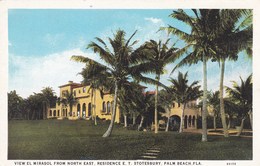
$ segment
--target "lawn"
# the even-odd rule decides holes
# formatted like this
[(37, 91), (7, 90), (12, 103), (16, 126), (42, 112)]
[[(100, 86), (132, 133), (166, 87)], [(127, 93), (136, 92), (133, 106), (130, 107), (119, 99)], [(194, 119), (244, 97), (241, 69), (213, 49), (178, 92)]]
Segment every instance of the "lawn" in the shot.
[(96, 126), (90, 121), (80, 120), (76, 121), (62, 120), (53, 120), (25, 121), (16, 120), (8, 122), (8, 159), (80, 159), (84, 160), (93, 159), (98, 160), (102, 159), (121, 160), (133, 160), (138, 159), (146, 150), (148, 148), (155, 145), (161, 149), (157, 159), (172, 160), (252, 160), (252, 138), (245, 138), (235, 137), (225, 138), (221, 136), (208, 136), (208, 142), (201, 142), (201, 135), (197, 134), (187, 133), (179, 134), (175, 132), (170, 132), (166, 133), (162, 131), (155, 135), (153, 132), (140, 132), (133, 130), (128, 130), (119, 125), (115, 125), (112, 136), (108, 138), (102, 138), (102, 134), (106, 131), (108, 124), (107, 122), (100, 122), (98, 126)]

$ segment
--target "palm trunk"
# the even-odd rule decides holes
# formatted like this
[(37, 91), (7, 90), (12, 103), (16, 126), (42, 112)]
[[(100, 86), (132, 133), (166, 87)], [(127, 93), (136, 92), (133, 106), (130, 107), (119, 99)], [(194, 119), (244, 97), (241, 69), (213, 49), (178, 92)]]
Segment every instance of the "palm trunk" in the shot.
[(242, 132), (244, 126), (244, 122), (245, 118), (242, 118), (240, 127), (239, 128), (238, 132), (236, 136), (240, 136)]
[(138, 131), (140, 131), (142, 127), (144, 119), (144, 116), (141, 116), (141, 120), (139, 126), (138, 127)]
[(215, 132), (216, 130), (216, 115), (214, 115), (213, 123), (214, 127)]
[(202, 116), (202, 142), (206, 142), (207, 140), (207, 64), (205, 55), (203, 55), (203, 99)]
[(93, 98), (94, 94), (92, 93), (94, 93), (94, 89), (92, 87), (91, 94), (91, 119), (94, 120), (93, 113), (94, 115), (93, 111), (94, 113), (93, 104)]
[[(157, 82), (156, 86), (155, 97), (155, 118), (154, 116), (155, 120), (155, 133), (158, 133), (158, 107), (157, 109), (158, 105), (158, 87), (159, 87)], [(160, 78), (160, 75), (158, 74), (157, 73), (156, 80), (157, 81), (159, 82)]]
[(109, 137), (111, 135), (114, 125), (116, 114), (117, 101), (118, 85), (117, 81), (115, 81), (115, 88), (114, 101), (112, 113), (112, 116), (110, 124), (107, 130), (104, 134), (103, 137)]
[(250, 110), (248, 114), (249, 114), (249, 116), (251, 128), (253, 131), (253, 123), (252, 110)]
[(133, 125), (135, 125), (136, 124), (136, 120), (135, 111), (133, 114)]
[(168, 132), (169, 128), (170, 118), (170, 108), (168, 108), (168, 116), (167, 123), (166, 127), (165, 132)]
[(127, 114), (124, 114), (124, 127), (127, 127), (128, 126), (127, 121)]
[(230, 115), (229, 118), (228, 129), (230, 129), (232, 120), (232, 117)]
[(94, 102), (93, 106), (94, 114), (95, 125), (97, 125), (97, 121), (96, 108), (96, 90), (94, 90)]
[(224, 137), (229, 137), (228, 128), (227, 130), (226, 116), (224, 108), (223, 90), (224, 73), (225, 67), (225, 60), (223, 60), (225, 59), (221, 60), (221, 67), (220, 82), (220, 91), (219, 89), (220, 93), (219, 92), (220, 97), (219, 95), (220, 101), (220, 109), (222, 124), (224, 132)]
[(184, 124), (184, 115), (185, 105), (187, 104), (183, 103), (182, 109), (181, 118), (180, 126), (179, 133), (182, 133), (183, 132)]

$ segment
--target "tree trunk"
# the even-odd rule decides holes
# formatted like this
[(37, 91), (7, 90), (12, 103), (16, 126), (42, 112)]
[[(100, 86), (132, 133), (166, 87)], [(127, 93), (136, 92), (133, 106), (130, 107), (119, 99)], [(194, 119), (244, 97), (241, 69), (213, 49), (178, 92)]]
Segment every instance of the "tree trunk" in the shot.
[(141, 120), (139, 126), (138, 127), (138, 131), (140, 131), (142, 127), (144, 119), (144, 116), (141, 116)]
[(168, 108), (168, 116), (167, 123), (166, 127), (165, 132), (168, 132), (169, 128), (170, 118), (170, 108)]
[(181, 120), (180, 124), (179, 133), (182, 133), (183, 132), (184, 124), (184, 112), (186, 104), (184, 102), (182, 106)]
[(127, 127), (128, 126), (127, 121), (127, 114), (124, 114), (124, 127)]
[(249, 116), (251, 128), (253, 131), (253, 116), (252, 118), (253, 114), (252, 116), (252, 110), (250, 110), (248, 114), (249, 114)]
[(135, 111), (133, 114), (133, 125), (135, 125), (136, 124), (136, 120)]
[(215, 132), (216, 130), (216, 115), (214, 115), (214, 120), (213, 118), (214, 122), (213, 120), (214, 127)]
[(92, 93), (94, 93), (94, 89), (92, 87), (91, 94), (91, 120), (94, 120), (94, 116), (92, 115), (94, 115), (93, 102), (93, 98), (94, 94)]
[(94, 115), (95, 125), (97, 125), (97, 121), (96, 108), (96, 90), (94, 90), (94, 102), (93, 107)]
[(232, 120), (232, 117), (230, 115), (229, 118), (228, 129), (230, 129)]
[(221, 63), (221, 67), (220, 80), (220, 91), (219, 89), (220, 93), (219, 91), (220, 105), (220, 109), (222, 124), (224, 132), (224, 137), (229, 137), (228, 128), (227, 130), (226, 116), (224, 108), (223, 90), (224, 75), (225, 65), (225, 61), (224, 59), (219, 63)]
[[(158, 107), (157, 109), (158, 105), (158, 87), (159, 87), (157, 82), (156, 86), (155, 97), (155, 118), (154, 116), (155, 120), (155, 125), (154, 123), (155, 127), (155, 133), (158, 133)], [(160, 75), (158, 74), (157, 73), (156, 80), (157, 81), (159, 82), (160, 79)]]
[(202, 116), (202, 142), (206, 142), (207, 140), (207, 64), (205, 55), (203, 55), (203, 99)]
[(244, 126), (244, 122), (245, 118), (244, 117), (241, 121), (241, 124), (239, 128), (238, 132), (236, 136), (240, 136), (242, 132)]
[(107, 130), (104, 134), (103, 137), (109, 137), (111, 135), (114, 125), (116, 114), (117, 101), (118, 85), (117, 81), (115, 81), (115, 88), (114, 101), (113, 105), (112, 116), (110, 124)]

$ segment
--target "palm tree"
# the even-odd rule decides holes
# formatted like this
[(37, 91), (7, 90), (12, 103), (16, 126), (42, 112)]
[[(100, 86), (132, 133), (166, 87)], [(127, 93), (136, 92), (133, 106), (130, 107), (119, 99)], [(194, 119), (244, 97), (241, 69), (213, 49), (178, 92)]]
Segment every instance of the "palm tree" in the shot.
[(167, 88), (167, 90), (164, 90), (164, 89), (159, 92), (160, 102), (161, 105), (163, 105), (161, 106), (165, 108), (165, 114), (167, 115), (165, 115), (167, 118), (167, 124), (165, 130), (167, 132), (168, 132), (170, 120), (171, 110), (173, 104), (175, 99), (175, 97), (174, 93), (173, 93), (169, 90), (168, 89), (170, 88)]
[(138, 127), (138, 131), (140, 131), (142, 129), (145, 118), (149, 112), (149, 107), (150, 109), (153, 104), (154, 104), (153, 100), (154, 102), (154, 94), (152, 94), (152, 93), (148, 91), (148, 92), (143, 93), (140, 91), (137, 96), (138, 105), (137, 103), (138, 108), (138, 112), (141, 117), (141, 119), (140, 123)]
[(109, 75), (110, 74), (106, 72), (106, 68), (103, 66), (95, 62), (96, 61), (86, 59), (86, 57), (80, 56), (72, 56), (71, 59), (77, 62), (84, 62), (86, 65), (79, 74), (81, 74), (83, 78), (82, 84), (85, 85), (89, 85), (89, 87), (88, 94), (91, 90), (91, 105), (92, 113), (95, 123), (95, 125), (97, 125), (96, 110), (96, 92), (97, 90), (100, 92), (100, 96), (103, 100), (104, 90), (107, 90), (108, 82), (106, 79), (103, 79)]
[(247, 50), (247, 53), (251, 56), (252, 51), (250, 51), (252, 48), (252, 17), (251, 10), (241, 10), (236, 9), (232, 10), (219, 10), (220, 19), (218, 19), (219, 23), (218, 22), (220, 28), (218, 29), (216, 43), (216, 59), (220, 64), (220, 87), (219, 91), (220, 107), (221, 118), (224, 131), (224, 137), (229, 137), (226, 121), (226, 116), (224, 106), (223, 89), (224, 91), (223, 84), (224, 80), (225, 62), (227, 60), (237, 60), (239, 52), (243, 50)]
[(200, 86), (198, 85), (198, 81), (196, 81), (192, 82), (189, 86), (188, 83), (187, 76), (188, 76), (187, 72), (184, 74), (180, 72), (179, 71), (178, 78), (176, 79), (171, 78), (170, 81), (172, 83), (172, 87), (170, 89), (174, 94), (177, 102), (181, 104), (182, 104), (182, 111), (180, 127), (179, 132), (181, 133), (183, 130), (184, 123), (183, 122), (186, 105), (189, 101), (191, 101), (195, 100), (201, 96)]
[[(102, 137), (109, 137), (112, 132), (115, 120), (117, 104), (118, 96), (118, 92), (122, 87), (123, 84), (127, 82), (127, 80), (131, 78), (141, 80), (148, 82), (153, 82), (153, 80), (149, 78), (144, 77), (140, 72), (147, 72), (147, 66), (142, 66), (137, 59), (140, 55), (135, 51), (133, 49), (133, 45), (137, 44), (137, 40), (130, 43), (132, 39), (136, 33), (136, 31), (132, 34), (128, 40), (125, 39), (125, 32), (122, 30), (117, 30), (115, 34), (113, 39), (109, 38), (108, 39), (112, 49), (112, 52), (104, 41), (100, 38), (95, 38), (99, 43), (93, 42), (90, 43), (87, 48), (91, 49), (100, 56), (101, 60), (102, 58), (106, 64), (105, 65), (95, 62), (104, 67), (106, 72), (110, 74), (110, 76), (103, 79), (110, 79), (114, 84), (114, 101), (113, 105), (112, 116), (110, 124), (107, 130)], [(88, 62), (92, 59), (85, 57)]]
[(57, 97), (53, 94), (55, 93), (53, 89), (50, 87), (46, 87), (42, 89), (41, 92), (41, 93), (43, 97), (43, 119), (46, 119), (47, 117), (47, 112), (50, 107), (55, 106), (56, 100)]
[(69, 104), (69, 110), (70, 108), (69, 113), (71, 117), (72, 115), (72, 109), (73, 105), (74, 105), (78, 102), (76, 98), (74, 96), (72, 92), (68, 92), (64, 94), (66, 95), (65, 96), (61, 101), (65, 106), (66, 108)]
[(208, 101), (209, 105), (212, 106), (214, 114), (213, 117), (214, 115), (214, 120), (213, 122), (214, 126), (214, 130), (216, 130), (216, 119), (219, 113), (219, 91), (214, 91), (216, 92), (212, 92), (209, 94)]
[(251, 125), (252, 127), (252, 117), (250, 116), (252, 113), (252, 85), (253, 87), (252, 79), (252, 75), (250, 75), (245, 81), (240, 77), (241, 84), (239, 86), (234, 80), (233, 83), (233, 88), (227, 87), (226, 86), (226, 90), (229, 95), (229, 97), (231, 97), (234, 103), (239, 107), (238, 112), (238, 116), (241, 117), (241, 122), (240, 129), (237, 135), (238, 136), (240, 135), (243, 129), (244, 124), (244, 120), (249, 116)]
[(165, 43), (163, 43), (160, 39), (158, 43), (157, 41), (151, 40), (147, 42), (141, 47), (144, 54), (146, 54), (145, 59), (148, 62), (144, 63), (146, 66), (150, 66), (150, 72), (155, 73), (155, 79), (158, 83), (156, 84), (155, 97), (155, 117), (154, 121), (155, 125), (155, 133), (158, 133), (158, 94), (160, 78), (161, 74), (163, 74), (165, 66), (170, 63), (172, 63), (177, 59), (183, 54), (185, 53), (186, 49), (179, 49), (175, 47), (175, 44), (169, 47), (169, 43), (170, 39), (167, 39)]
[(187, 54), (175, 67), (172, 72), (177, 68), (188, 64), (189, 65), (199, 63), (197, 62), (202, 61), (203, 65), (203, 96), (202, 119), (202, 141), (205, 142), (207, 141), (207, 60), (211, 59), (215, 54), (214, 47), (215, 43), (213, 42), (216, 37), (215, 33), (218, 26), (216, 24), (216, 19), (218, 19), (218, 10), (212, 9), (201, 9), (199, 10), (195, 9), (189, 10), (191, 14), (187, 14), (187, 12), (183, 10), (179, 9), (180, 10), (173, 11), (173, 13), (169, 16), (175, 19), (184, 23), (190, 27), (191, 31), (189, 32), (185, 32), (179, 29), (172, 26), (162, 27), (161, 30), (166, 30), (170, 33), (177, 36), (186, 42), (186, 47)]

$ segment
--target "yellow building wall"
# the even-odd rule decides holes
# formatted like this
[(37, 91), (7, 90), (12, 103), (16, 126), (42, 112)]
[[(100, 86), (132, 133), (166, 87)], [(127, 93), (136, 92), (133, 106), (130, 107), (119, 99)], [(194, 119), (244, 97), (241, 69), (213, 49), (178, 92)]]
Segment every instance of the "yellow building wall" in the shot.
[[(192, 101), (187, 104), (185, 109), (184, 112), (184, 117), (186, 117), (186, 119), (184, 119), (184, 124), (186, 124), (187, 128), (197, 128), (197, 124), (194, 122), (196, 121), (199, 114), (199, 109), (195, 107), (196, 105), (196, 101)], [(182, 112), (182, 104), (179, 104), (176, 102), (175, 101), (171, 108), (170, 114), (170, 118), (171, 117), (175, 115), (181, 118)], [(167, 113), (163, 113), (162, 116), (164, 116), (168, 117)]]
[[(77, 103), (72, 106), (72, 115), (70, 118), (69, 114), (70, 110), (69, 105), (66, 107), (62, 104), (58, 105), (58, 103), (56, 103), (56, 108), (51, 108), (57, 112), (58, 109), (60, 112), (58, 117), (57, 113), (55, 117), (61, 118), (68, 117), (69, 119), (73, 119), (75, 120), (80, 118), (84, 118), (88, 119), (90, 118), (88, 115), (92, 114), (93, 117), (94, 112), (89, 113), (89, 103), (91, 106), (91, 91), (89, 91), (89, 86), (82, 86), (75, 88), (71, 88), (71, 85), (66, 85), (68, 86), (64, 86), (60, 87), (60, 95), (62, 99), (64, 97), (63, 92), (73, 93), (74, 97), (77, 99)], [(114, 99), (113, 95), (107, 94), (104, 95), (102, 100), (99, 91), (96, 91), (96, 104), (95, 102), (96, 107), (95, 112), (96, 112), (96, 116), (100, 118), (101, 119), (111, 120), (113, 103), (112, 103)], [(115, 122), (119, 123), (120, 115), (119, 108), (117, 108), (116, 111), (116, 115)], [(104, 113), (103, 108), (103, 103), (105, 103), (106, 110)], [(85, 103), (85, 115), (83, 112), (83, 106)], [(48, 118), (54, 117), (52, 113), (52, 117), (48, 112)], [(110, 103), (110, 111), (108, 111), (108, 103)], [(94, 104), (94, 95), (93, 97), (93, 106)]]

